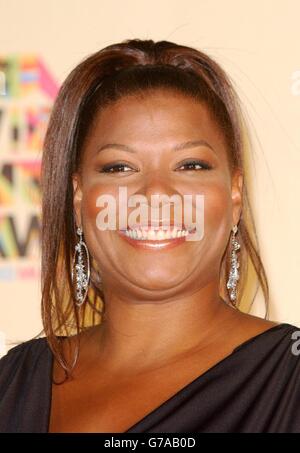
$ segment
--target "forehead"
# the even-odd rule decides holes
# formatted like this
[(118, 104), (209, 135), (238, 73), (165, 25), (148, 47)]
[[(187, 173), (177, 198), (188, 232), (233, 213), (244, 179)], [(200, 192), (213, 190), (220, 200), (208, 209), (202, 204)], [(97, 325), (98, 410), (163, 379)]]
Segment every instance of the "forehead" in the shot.
[(196, 140), (203, 139), (207, 141), (222, 154), (226, 154), (226, 149), (225, 139), (217, 122), (213, 117), (206, 104), (181, 94), (157, 90), (143, 95), (132, 95), (126, 96), (101, 109), (96, 115), (88, 139), (89, 143), (97, 141), (97, 146), (103, 145), (107, 142), (115, 141), (119, 143), (141, 145), (143, 149), (164, 146), (171, 146), (186, 140)]

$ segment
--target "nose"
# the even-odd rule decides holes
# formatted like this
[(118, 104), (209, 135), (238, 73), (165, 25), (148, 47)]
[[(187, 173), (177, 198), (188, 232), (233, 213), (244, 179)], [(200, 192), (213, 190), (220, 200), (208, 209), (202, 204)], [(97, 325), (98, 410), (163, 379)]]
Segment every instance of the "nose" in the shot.
[[(148, 174), (144, 176), (142, 186), (140, 186), (139, 194), (143, 195), (147, 201), (147, 205), (149, 209), (149, 216), (151, 207), (152, 207), (152, 212), (155, 217), (158, 218), (164, 217), (164, 205), (165, 207), (169, 206), (168, 210), (172, 211), (172, 207), (177, 203), (178, 208), (181, 213), (182, 198), (180, 193), (174, 187), (170, 182), (166, 171), (162, 172), (157, 170), (146, 173)], [(162, 216), (159, 216), (160, 206), (162, 210)]]
[(143, 183), (140, 189), (139, 193), (145, 196), (150, 203), (152, 195), (162, 196), (163, 195), (171, 196), (176, 194), (179, 195), (179, 192), (174, 187), (169, 180), (168, 175), (166, 170), (162, 171), (156, 170), (158, 169), (153, 170), (148, 172), (144, 175), (143, 179)]

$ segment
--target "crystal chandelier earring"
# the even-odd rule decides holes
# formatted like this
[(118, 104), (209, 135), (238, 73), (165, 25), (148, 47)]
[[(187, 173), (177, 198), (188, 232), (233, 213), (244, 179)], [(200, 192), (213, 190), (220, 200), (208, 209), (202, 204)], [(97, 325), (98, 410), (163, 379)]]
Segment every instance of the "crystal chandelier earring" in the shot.
[[(76, 290), (76, 305), (80, 307), (84, 302), (87, 296), (90, 276), (90, 270), (89, 255), (87, 247), (85, 243), (82, 238), (83, 233), (81, 227), (77, 227), (77, 235), (79, 235), (79, 240), (75, 247), (74, 259), (73, 263), (72, 272), (72, 281), (75, 286)], [(85, 260), (83, 255), (85, 254)], [(73, 270), (75, 266), (75, 271)]]
[(229, 291), (230, 299), (235, 305), (236, 301), (236, 289), (237, 283), (239, 279), (239, 270), (238, 272), (239, 264), (237, 254), (236, 252), (240, 249), (240, 245), (237, 240), (235, 236), (238, 230), (237, 224), (236, 226), (235, 224), (232, 230), (231, 245), (231, 267), (229, 277), (227, 284), (227, 288)]

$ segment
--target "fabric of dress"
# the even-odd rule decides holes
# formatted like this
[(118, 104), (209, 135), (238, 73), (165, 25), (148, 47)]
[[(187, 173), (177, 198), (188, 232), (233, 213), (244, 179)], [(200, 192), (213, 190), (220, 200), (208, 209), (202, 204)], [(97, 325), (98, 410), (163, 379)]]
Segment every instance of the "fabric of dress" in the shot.
[[(148, 432), (152, 433), (233, 432), (300, 432), (300, 327), (283, 322), (246, 341), (233, 350), (231, 354), (186, 385), (131, 427), (125, 432), (132, 433)], [(13, 347), (0, 361), (0, 432), (48, 432), (51, 406), (51, 398), (53, 355), (45, 338), (37, 338)]]

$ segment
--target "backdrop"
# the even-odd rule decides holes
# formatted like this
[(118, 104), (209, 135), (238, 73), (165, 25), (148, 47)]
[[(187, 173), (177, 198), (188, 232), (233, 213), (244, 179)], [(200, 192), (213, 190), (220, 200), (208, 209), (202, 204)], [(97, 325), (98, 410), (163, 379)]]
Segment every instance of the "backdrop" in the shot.
[[(74, 66), (89, 54), (115, 42), (130, 38), (168, 40), (196, 47), (206, 52), (217, 60), (230, 75), (242, 100), (251, 128), (254, 141), (253, 160), (253, 201), (262, 255), (269, 279), (271, 292), (270, 319), (300, 325), (300, 310), (298, 294), (298, 283), (300, 276), (300, 217), (299, 208), (300, 186), (300, 25), (300, 0), (207, 0), (154, 0), (150, 2), (146, 0), (50, 0), (42, 2), (38, 0), (0, 0), (0, 355), (12, 346), (14, 342), (28, 339), (41, 331), (40, 308), (40, 249), (39, 244), (40, 210), (39, 177), (42, 142), (50, 110), (59, 86)], [(264, 316), (262, 295), (259, 293), (251, 313)]]

